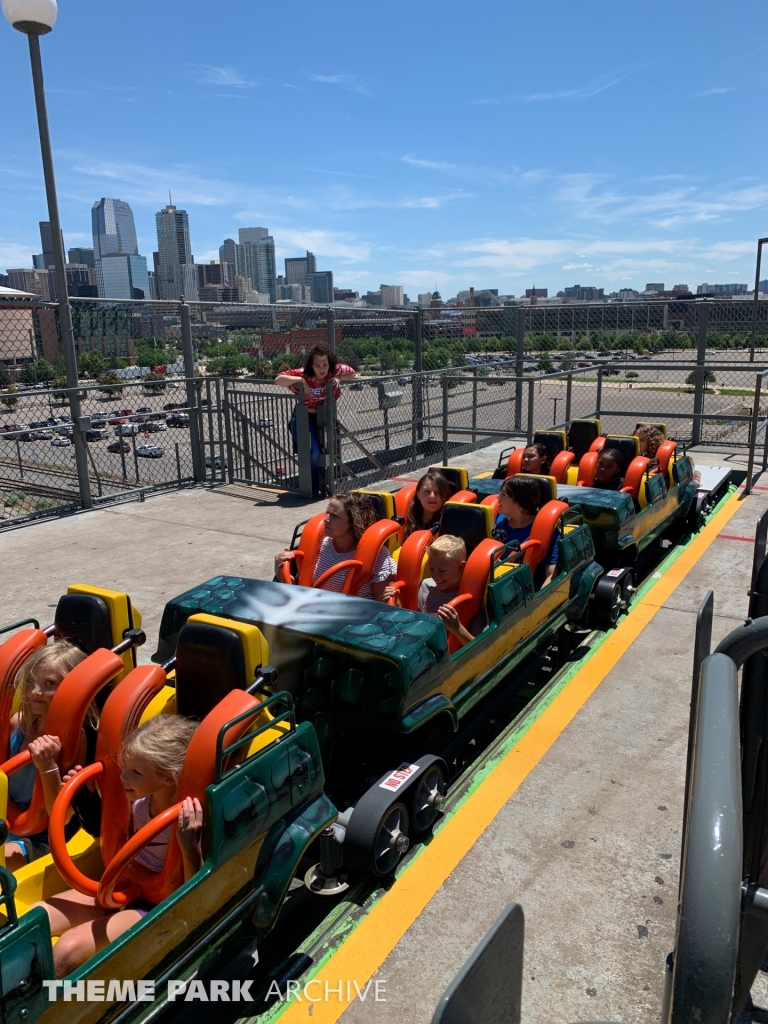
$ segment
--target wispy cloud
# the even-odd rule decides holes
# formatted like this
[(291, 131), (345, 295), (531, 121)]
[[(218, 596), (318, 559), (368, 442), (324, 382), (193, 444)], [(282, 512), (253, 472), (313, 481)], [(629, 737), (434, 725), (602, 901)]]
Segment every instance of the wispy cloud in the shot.
[(562, 100), (581, 100), (590, 98), (612, 88), (641, 69), (638, 65), (612, 70), (597, 77), (582, 85), (548, 91), (541, 91), (526, 93), (520, 93), (507, 97), (487, 97), (469, 101), (468, 106), (497, 105), (509, 102), (536, 102)]
[(326, 74), (311, 74), (307, 77), (312, 81), (323, 84), (339, 86), (348, 91), (368, 96), (372, 96), (373, 94), (369, 86), (360, 80), (356, 75), (346, 72), (328, 75)]
[(256, 83), (245, 79), (232, 67), (221, 67), (195, 64), (190, 66), (201, 69), (194, 81), (199, 84), (208, 84), (233, 87), (254, 87)]
[(694, 97), (705, 97), (715, 95), (721, 95), (736, 91), (735, 87), (731, 86), (732, 87), (714, 87), (698, 93), (693, 93)]
[(452, 177), (479, 181), (485, 179), (499, 181), (511, 181), (515, 176), (512, 172), (488, 166), (437, 161), (418, 157), (408, 154), (401, 157), (401, 162), (416, 168), (445, 174)]

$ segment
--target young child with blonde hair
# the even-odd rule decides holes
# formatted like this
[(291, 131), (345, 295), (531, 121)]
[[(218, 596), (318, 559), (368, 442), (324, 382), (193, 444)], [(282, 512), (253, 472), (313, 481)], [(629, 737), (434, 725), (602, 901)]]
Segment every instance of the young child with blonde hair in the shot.
[[(64, 677), (86, 657), (81, 650), (65, 640), (60, 640), (39, 649), (26, 660), (18, 672), (15, 683), (20, 709), (12, 715), (8, 758), (28, 749), (32, 756), (32, 762), (11, 774), (8, 780), (8, 796), (21, 809), (29, 808), (38, 772), (41, 779), (46, 809), (49, 814), (62, 783), (57, 762), (61, 749), (60, 738), (45, 734), (46, 721), (53, 697)], [(23, 837), (10, 833), (5, 846), (6, 869), (13, 871), (49, 852), (47, 831)], [(84, 731), (79, 739), (78, 760), (85, 760), (87, 744)]]
[[(138, 728), (125, 739), (118, 756), (121, 769), (121, 782), (131, 806), (132, 835), (136, 833), (153, 818), (176, 804), (178, 784), (187, 750), (198, 723), (178, 715), (159, 715)], [(139, 901), (117, 912), (105, 911), (94, 898), (69, 889), (39, 904), (48, 912), (52, 936), (61, 936), (54, 947), (54, 963), (57, 979), (66, 976), (140, 920), (150, 911), (150, 906)], [(182, 854), (185, 881), (189, 880), (203, 864), (202, 847), (203, 809), (198, 799), (187, 797), (180, 808), (176, 828), (176, 835)], [(135, 863), (158, 874), (164, 867), (171, 837), (170, 825), (135, 856)], [(78, 765), (73, 772), (82, 770)]]
[(418, 611), (438, 616), (443, 622), (447, 631), (455, 635), (463, 644), (470, 643), (487, 625), (487, 618), (483, 610), (474, 617), (468, 628), (461, 624), (457, 610), (448, 603), (459, 595), (462, 576), (466, 563), (467, 556), (465, 543), (461, 538), (451, 535), (440, 535), (427, 548), (430, 577), (422, 582), (418, 596)]

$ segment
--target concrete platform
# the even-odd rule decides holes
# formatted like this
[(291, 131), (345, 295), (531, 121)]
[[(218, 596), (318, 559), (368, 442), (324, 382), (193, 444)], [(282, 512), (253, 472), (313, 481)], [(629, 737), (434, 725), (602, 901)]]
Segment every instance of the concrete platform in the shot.
[[(753, 494), (739, 502), (734, 514), (656, 609), (652, 594), (646, 611), (634, 610), (625, 621), (633, 628), (615, 635), (623, 654), (561, 730), (552, 732), (513, 791), (407, 928), (402, 926), (419, 897), (407, 871), (387, 896), (398, 903), (382, 922), (376, 943), (362, 949), (350, 972), (352, 939), (346, 959), (331, 958), (322, 976), (355, 980), (363, 988), (369, 977), (385, 982), (385, 999), (378, 1002), (293, 1004), (281, 1019), (372, 1024), (428, 1024), (441, 994), (508, 901), (521, 902), (527, 916), (523, 1018), (526, 1024), (610, 1019), (632, 1024), (659, 1019), (664, 961), (674, 939), (693, 636), (696, 611), (706, 589), (715, 589), (714, 643), (744, 620), (756, 520), (768, 504), (768, 481), (758, 478)], [(143, 613), (149, 640), (141, 655), (145, 662), (154, 649), (161, 611), (168, 598), (220, 572), (270, 578), (274, 553), (288, 543), (294, 525), (323, 507), (263, 492), (226, 488), (184, 490), (0, 534), (4, 586), (0, 595), (0, 624), (31, 614), (49, 623), (59, 595), (75, 580), (127, 590)], [(501, 444), (460, 460), (472, 473), (494, 466)], [(694, 453), (698, 463), (738, 464), (732, 453)], [(766, 1005), (768, 994), (755, 990), (756, 1002)]]

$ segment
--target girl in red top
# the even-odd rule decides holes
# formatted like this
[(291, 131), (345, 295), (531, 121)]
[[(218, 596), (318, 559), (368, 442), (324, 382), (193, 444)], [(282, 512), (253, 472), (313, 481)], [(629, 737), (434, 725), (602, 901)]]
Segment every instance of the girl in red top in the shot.
[[(274, 382), (279, 386), (287, 387), (299, 396), (302, 386), (304, 391), (304, 398), (309, 414), (310, 452), (312, 471), (312, 487), (314, 496), (320, 494), (318, 461), (320, 453), (317, 431), (317, 406), (326, 401), (326, 386), (329, 382), (333, 387), (334, 396), (338, 400), (341, 394), (340, 381), (351, 380), (355, 375), (355, 371), (351, 366), (338, 362), (335, 355), (326, 344), (320, 343), (311, 347), (307, 353), (303, 368), (285, 370), (279, 373)], [(297, 425), (295, 411), (291, 420), (291, 431), (295, 443), (297, 440)]]

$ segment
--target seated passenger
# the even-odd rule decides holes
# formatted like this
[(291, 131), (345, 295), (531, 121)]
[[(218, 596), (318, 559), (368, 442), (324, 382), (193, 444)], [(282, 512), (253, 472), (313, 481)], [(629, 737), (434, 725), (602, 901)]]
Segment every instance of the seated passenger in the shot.
[[(541, 492), (535, 481), (519, 477), (507, 478), (502, 484), (499, 492), (498, 511), (494, 532), (495, 536), (505, 544), (515, 541), (522, 545), (530, 536), (534, 519), (541, 506)], [(559, 555), (558, 533), (556, 530), (552, 549), (548, 557), (541, 561), (534, 576), (534, 584), (537, 590), (551, 582), (555, 574)]]
[(551, 467), (551, 458), (548, 450), (546, 446), (540, 443), (533, 443), (525, 448), (522, 458), (521, 465), (521, 472), (527, 474), (544, 475), (548, 475)]
[[(337, 493), (328, 503), (324, 524), (324, 534), (313, 575), (314, 582), (327, 570), (338, 563), (353, 558), (356, 547), (366, 529), (378, 520), (372, 501), (361, 493)], [(373, 574), (360, 588), (357, 596), (386, 602), (395, 592), (388, 584), (395, 577), (397, 569), (395, 562), (386, 547), (382, 547), (375, 564)], [(343, 570), (329, 577), (322, 589), (341, 592), (349, 570)], [(294, 557), (290, 549), (285, 549), (275, 557), (275, 574), (279, 577), (280, 566)]]
[[(19, 808), (26, 810), (30, 805), (37, 775), (41, 777), (46, 809), (49, 814), (62, 784), (57, 763), (62, 746), (58, 737), (45, 734), (45, 724), (53, 696), (65, 676), (86, 657), (82, 651), (67, 641), (61, 640), (39, 649), (24, 662), (17, 675), (15, 685), (19, 700), (19, 711), (12, 715), (8, 757), (12, 757), (28, 749), (33, 761), (11, 774), (8, 779), (8, 796)], [(23, 837), (10, 833), (5, 846), (6, 868), (12, 872), (49, 852), (47, 831)], [(81, 732), (78, 760), (85, 762), (87, 750), (86, 734)], [(91, 724), (97, 725), (94, 710)]]
[(618, 491), (623, 487), (624, 483), (623, 473), (624, 469), (624, 460), (618, 449), (604, 448), (600, 453), (595, 470), (595, 476), (592, 486), (598, 489)]
[(429, 469), (418, 482), (416, 491), (408, 509), (407, 519), (405, 527), (404, 539), (414, 532), (419, 530), (432, 529), (438, 525), (443, 507), (450, 498), (452, 493), (450, 484), (443, 474), (434, 469)]
[[(187, 749), (198, 723), (176, 715), (158, 715), (131, 733), (124, 741), (118, 756), (122, 770), (121, 781), (131, 807), (132, 834), (136, 832), (152, 819), (175, 804), (178, 783)], [(144, 917), (152, 907), (139, 901), (117, 912), (105, 911), (94, 898), (68, 889), (38, 904), (48, 913), (52, 936), (61, 936), (53, 949), (56, 978), (66, 976)], [(203, 824), (203, 810), (198, 799), (187, 798), (180, 809), (175, 833), (182, 853), (185, 882), (192, 878), (203, 864), (201, 844)], [(150, 871), (159, 872), (164, 868), (170, 837), (171, 825), (136, 855), (135, 862)]]
[(440, 535), (427, 548), (430, 577), (422, 582), (418, 597), (418, 610), (427, 614), (435, 615), (442, 620), (447, 631), (455, 635), (464, 644), (469, 643), (488, 625), (484, 610), (478, 613), (467, 628), (461, 624), (457, 609), (447, 604), (459, 595), (461, 581), (467, 558), (465, 542), (460, 538), (450, 535)]
[(651, 458), (655, 457), (659, 447), (664, 442), (664, 436), (661, 431), (652, 426), (643, 424), (638, 424), (634, 431), (634, 436), (637, 437), (639, 442), (640, 454)]

